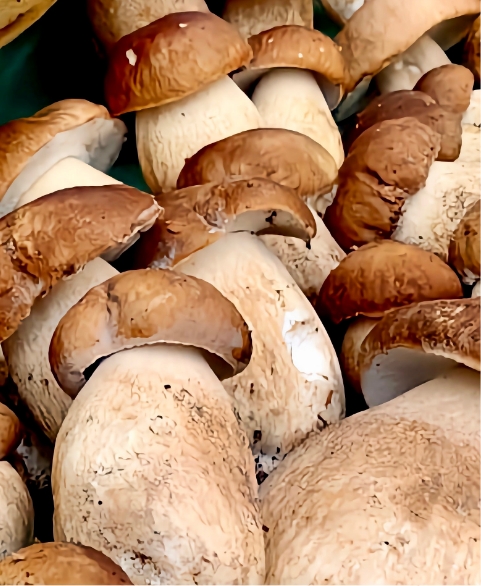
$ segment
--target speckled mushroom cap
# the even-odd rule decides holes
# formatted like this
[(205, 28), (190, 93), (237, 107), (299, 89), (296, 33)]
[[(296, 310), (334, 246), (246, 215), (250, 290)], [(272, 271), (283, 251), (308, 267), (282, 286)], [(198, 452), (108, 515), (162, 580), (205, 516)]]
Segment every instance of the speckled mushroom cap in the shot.
[(406, 50), (431, 28), (445, 20), (469, 14), (478, 14), (480, 9), (478, 0), (425, 0), (421, 2), (417, 0), (370, 0), (354, 13), (335, 39), (342, 49), (351, 78), (347, 90), (352, 90), (365, 76), (374, 75), (389, 64), (393, 58)]
[(5, 458), (13, 452), (19, 444), (22, 438), (22, 426), (18, 418), (13, 411), (0, 402), (0, 460)]
[(232, 303), (225, 298), (217, 289), (205, 281), (168, 270), (147, 269), (122, 273), (91, 289), (60, 321), (52, 337), (49, 354), (52, 371), (62, 389), (74, 399), (86, 382), (85, 371), (100, 359), (122, 350), (151, 344), (166, 343), (193, 346), (203, 350), (215, 360), (210, 363), (220, 378), (227, 378), (243, 370), (248, 363), (252, 351), (250, 333), (246, 324)]
[(481, 233), (480, 228), (480, 200), (471, 205), (458, 225), (449, 246), (449, 263), (467, 284), (471, 284), (480, 278), (480, 237)]
[(186, 161), (177, 181), (178, 188), (214, 182), (219, 183), (227, 176), (250, 177), (264, 177), (295, 190), (300, 197), (320, 196), (329, 192), (337, 176), (337, 169), (334, 159), (323, 147), (307, 136), (296, 132), (283, 129), (256, 129), (243, 132), (206, 146)]
[(6, 558), (0, 562), (0, 584), (7, 585), (23, 585), (27, 584), (44, 585), (112, 585), (133, 584), (120, 567), (104, 554), (92, 548), (70, 543), (50, 542), (48, 543), (37, 543), (22, 549)]
[(61, 190), (37, 199), (0, 219), (0, 342), (14, 333), (21, 321), (28, 316), (35, 299), (46, 294), (61, 279), (77, 273), (89, 261), (134, 239), (138, 232), (149, 228), (161, 211), (151, 196), (133, 188), (122, 185), (111, 185), (99, 187), (79, 187)]
[(479, 16), (473, 23), (469, 34), (465, 44), (463, 59), (465, 65), (470, 69), (474, 76), (476, 81), (479, 83), (480, 79), (480, 18)]
[(348, 155), (339, 171), (339, 186), (332, 204), (328, 207), (324, 216), (324, 223), (340, 246), (346, 251), (375, 240), (389, 238), (397, 226), (405, 200), (424, 186), (431, 166), (439, 151), (441, 136), (415, 118), (402, 118), (395, 120), (387, 120), (369, 127), (353, 144)]
[(453, 113), (464, 114), (469, 107), (474, 83), (474, 76), (467, 68), (456, 64), (446, 64), (431, 70), (424, 74), (416, 84), (413, 90), (422, 92), (431, 97), (441, 106), (445, 109)]
[[(122, 121), (111, 118), (106, 108), (82, 99), (67, 99), (55, 103), (39, 111), (31, 117), (17, 119), (0, 126), (0, 214), (4, 215), (14, 210), (22, 195), (38, 178), (39, 161), (34, 162), (36, 167), (29, 173), (29, 163), (36, 154), (58, 136), (65, 137), (65, 133), (84, 127), (86, 135), (71, 137), (76, 143), (71, 149), (66, 138), (59, 143), (56, 156), (49, 153), (46, 157), (50, 166), (63, 158), (76, 155), (81, 148), (80, 156), (88, 163), (101, 170), (105, 170), (111, 166), (117, 157), (124, 139), (126, 128)], [(23, 171), (29, 177), (19, 178)]]
[(112, 49), (109, 66), (105, 82), (105, 93), (109, 110), (116, 115), (164, 105), (181, 99), (192, 94), (236, 69), (248, 64), (252, 57), (252, 51), (233, 26), (211, 13), (195, 12), (171, 13), (158, 20), (121, 38)]
[(333, 322), (337, 323), (358, 315), (369, 317), (380, 317), (388, 310), (420, 301), (461, 298), (463, 294), (461, 285), (457, 276), (451, 268), (436, 256), (413, 245), (384, 240), (367, 244), (350, 254), (330, 273), (321, 289), (316, 310), (329, 316)]
[(33, 24), (57, 1), (55, 0), (3, 0), (0, 15), (0, 48), (6, 45), (12, 41)]

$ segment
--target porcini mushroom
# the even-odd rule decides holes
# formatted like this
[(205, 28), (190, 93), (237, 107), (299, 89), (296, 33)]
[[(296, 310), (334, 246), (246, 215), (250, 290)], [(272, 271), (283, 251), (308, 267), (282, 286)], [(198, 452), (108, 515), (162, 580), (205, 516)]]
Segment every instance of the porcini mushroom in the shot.
[(464, 47), (463, 63), (469, 68), (473, 74), (477, 83), (480, 83), (480, 18), (479, 15), (473, 23)]
[(110, 111), (116, 115), (136, 111), (136, 135), (139, 158), (145, 180), (155, 194), (173, 189), (185, 160), (206, 145), (242, 131), (260, 127), (261, 119), (255, 106), (226, 74), (250, 62), (252, 55), (250, 47), (231, 25), (211, 13), (194, 12), (170, 14), (120, 39), (112, 50), (105, 85), (105, 94)]
[(448, 262), (456, 271), (460, 276), (463, 282), (468, 285), (472, 285), (479, 282), (481, 273), (480, 264), (480, 202), (479, 200), (467, 209), (463, 217), (454, 232), (453, 237), (449, 245), (449, 255)]
[(121, 568), (105, 555), (89, 547), (68, 543), (48, 542), (50, 543), (37, 543), (22, 549), (0, 562), (0, 585), (23, 585), (27, 584), (46, 585), (114, 585), (133, 584)]
[(17, 447), (21, 440), (22, 434), (22, 428), (19, 419), (12, 410), (2, 403), (0, 403), (0, 460), (4, 459), (7, 456)]
[(55, 0), (3, 0), (0, 15), (0, 48), (6, 45), (12, 41), (33, 24), (57, 1)]
[(254, 465), (246, 437), (235, 416), (230, 399), (219, 380), (241, 371), (250, 360), (251, 342), (247, 326), (232, 304), (207, 282), (168, 270), (142, 270), (123, 273), (90, 290), (60, 321), (50, 344), (50, 363), (60, 385), (74, 400), (57, 437), (52, 478), (55, 508), (54, 533), (56, 540), (81, 542), (103, 552), (119, 564), (135, 584), (160, 582), (225, 584), (230, 583), (260, 583), (265, 575), (262, 527), (259, 516)]

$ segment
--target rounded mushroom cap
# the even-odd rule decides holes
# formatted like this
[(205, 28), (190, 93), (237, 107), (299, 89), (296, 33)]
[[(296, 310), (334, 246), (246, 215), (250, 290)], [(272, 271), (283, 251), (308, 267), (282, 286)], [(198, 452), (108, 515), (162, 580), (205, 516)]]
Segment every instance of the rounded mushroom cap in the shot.
[(465, 44), (463, 60), (466, 66), (470, 69), (474, 76), (477, 83), (479, 83), (480, 79), (480, 16), (472, 23), (472, 27)]
[(446, 64), (431, 70), (423, 75), (416, 84), (413, 90), (422, 92), (427, 95), (431, 96), (438, 104), (447, 110), (454, 113), (463, 114), (469, 108), (474, 82), (474, 76), (468, 68), (455, 64)]
[(465, 283), (471, 284), (480, 277), (480, 202), (479, 200), (471, 205), (458, 225), (449, 246), (449, 263), (457, 272), (462, 278)]
[(19, 550), (0, 562), (0, 584), (19, 585), (29, 584), (44, 585), (112, 585), (133, 584), (123, 570), (108, 557), (92, 548), (68, 543), (51, 542), (49, 543), (37, 543)]
[(337, 176), (337, 168), (334, 159), (323, 147), (305, 135), (292, 131), (281, 129), (256, 129), (243, 132), (206, 146), (186, 161), (177, 181), (177, 187), (180, 188), (212, 182), (219, 183), (226, 177), (233, 176), (249, 178), (256, 177), (264, 177), (295, 190), (299, 196), (305, 198), (329, 193)]
[(195, 12), (171, 13), (158, 20), (121, 38), (112, 49), (109, 66), (105, 82), (105, 94), (109, 109), (116, 115), (164, 105), (188, 96), (231, 72), (249, 63), (252, 57), (250, 46), (244, 41), (233, 26), (211, 13)]
[(22, 426), (16, 414), (4, 404), (0, 403), (0, 459), (3, 459), (12, 453), (18, 446), (22, 438)]
[(252, 349), (249, 329), (241, 316), (232, 304), (214, 287), (205, 281), (168, 270), (155, 270), (148, 269), (122, 273), (93, 288), (61, 318), (52, 338), (49, 351), (50, 364), (56, 379), (63, 390), (74, 398), (86, 382), (86, 371), (100, 359), (125, 349), (146, 345), (163, 343), (193, 346), (205, 351), (207, 359), (220, 378), (227, 378), (243, 370), (249, 361)]
[(3, 0), (0, 15), (0, 48), (6, 45), (12, 41), (33, 24), (57, 1), (55, 0), (27, 0), (22, 2), (21, 0)]
[(415, 246), (386, 240), (367, 244), (350, 254), (330, 273), (321, 289), (317, 305), (318, 311), (329, 315), (334, 324), (361, 314), (367, 317), (380, 317), (388, 310), (422, 301), (441, 299), (454, 299), (463, 297), (462, 288), (458, 278), (452, 269), (436, 256)]

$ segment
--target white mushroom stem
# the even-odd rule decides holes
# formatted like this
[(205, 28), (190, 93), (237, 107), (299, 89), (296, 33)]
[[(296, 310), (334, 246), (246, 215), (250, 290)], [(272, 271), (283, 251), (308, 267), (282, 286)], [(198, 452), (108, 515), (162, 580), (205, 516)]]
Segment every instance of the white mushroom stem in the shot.
[(310, 137), (322, 146), (331, 154), (339, 169), (344, 159), (344, 153), (340, 133), (331, 113), (325, 98), (313, 74), (307, 70), (278, 68), (266, 73), (258, 83), (252, 96), (252, 100), (257, 108), (264, 122), (264, 128), (282, 128), (301, 133)]
[(471, 298), (480, 297), (481, 295), (481, 282), (478, 280), (472, 290), (471, 294)]
[(207, 145), (244, 131), (261, 127), (261, 119), (255, 106), (229, 77), (224, 77), (199, 91), (178, 101), (166, 105), (139, 111), (136, 116), (136, 133), (140, 164), (146, 181), (155, 194), (175, 189), (178, 176), (186, 160)]
[(396, 57), (390, 64), (377, 74), (376, 79), (377, 86), (382, 94), (400, 90), (412, 90), (420, 78), (426, 73), (437, 67), (451, 63), (443, 49), (427, 34), (421, 37), (410, 47), (405, 51)]
[(264, 576), (263, 541), (261, 528), (257, 526), (256, 483), (247, 441), (236, 420), (229, 398), (222, 385), (199, 351), (179, 345), (158, 345), (123, 351), (104, 360), (75, 399), (57, 438), (53, 469), (54, 519), (55, 540), (79, 542), (103, 552), (120, 565), (134, 584), (192, 583), (192, 576), (199, 576), (199, 583), (222, 584), (260, 584)]

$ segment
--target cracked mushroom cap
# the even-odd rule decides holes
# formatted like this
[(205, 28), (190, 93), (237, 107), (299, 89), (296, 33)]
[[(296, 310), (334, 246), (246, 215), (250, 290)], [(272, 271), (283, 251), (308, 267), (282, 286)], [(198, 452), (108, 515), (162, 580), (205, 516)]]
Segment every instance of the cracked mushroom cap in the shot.
[(473, 24), (465, 44), (464, 50), (463, 61), (465, 65), (473, 74), (477, 83), (480, 83), (480, 19), (479, 15), (473, 23)]
[(99, 360), (122, 350), (146, 345), (163, 343), (193, 346), (205, 351), (207, 359), (218, 376), (223, 379), (242, 371), (249, 362), (252, 349), (249, 329), (235, 307), (214, 287), (205, 281), (168, 270), (147, 269), (122, 273), (93, 288), (61, 318), (52, 338), (49, 351), (51, 368), (61, 388), (73, 399), (87, 382), (89, 371)]
[(120, 567), (104, 554), (92, 548), (70, 543), (50, 542), (48, 543), (37, 543), (19, 550), (0, 562), (0, 584), (9, 585), (24, 585), (28, 584), (45, 585), (114, 585), (133, 584)]
[(346, 89), (350, 92), (365, 77), (374, 75), (387, 66), (395, 57), (409, 48), (423, 35), (433, 27), (447, 20), (465, 15), (478, 14), (480, 9), (478, 0), (425, 0), (421, 2), (417, 0), (370, 0), (356, 11), (336, 37), (335, 41), (342, 47), (343, 55), (350, 73), (350, 80)]
[(441, 136), (415, 118), (402, 118), (394, 120), (386, 120), (370, 127), (354, 142), (339, 172), (339, 185), (333, 203), (328, 207), (324, 216), (324, 223), (340, 246), (346, 251), (375, 240), (390, 238), (396, 227), (401, 215), (401, 211), (406, 199), (417, 192), (425, 185), (429, 170), (440, 149)]
[(105, 93), (109, 110), (116, 115), (164, 105), (181, 99), (194, 93), (231, 72), (249, 63), (252, 57), (252, 51), (233, 26), (211, 13), (197, 12), (171, 13), (158, 20), (121, 38), (111, 50), (109, 67), (105, 82)]
[(0, 460), (5, 458), (11, 454), (18, 446), (22, 438), (23, 433), (22, 426), (18, 418), (12, 410), (2, 403), (0, 403)]
[(455, 231), (449, 246), (449, 263), (461, 277), (466, 284), (471, 284), (480, 279), (480, 200), (470, 206)]
[(425, 301), (389, 311), (369, 333), (362, 344), (360, 355), (360, 376), (362, 392), (367, 403), (370, 407), (382, 404), (428, 381), (438, 377), (459, 364), (462, 364), (474, 370), (480, 371), (480, 298), (447, 300)]
[(431, 70), (423, 75), (416, 84), (413, 90), (422, 92), (431, 97), (442, 107), (451, 112), (459, 114), (464, 114), (470, 105), (474, 82), (474, 76), (468, 68), (455, 64), (446, 64)]
[(39, 297), (44, 297), (59, 280), (77, 273), (91, 260), (103, 254), (123, 248), (138, 237), (138, 232), (150, 228), (161, 210), (150, 195), (123, 185), (110, 185), (98, 187), (77, 187), (63, 190), (41, 197), (0, 219), (0, 341), (4, 341), (15, 332), (21, 321), (27, 317), (35, 300)]
[(373, 318), (382, 317), (387, 310), (423, 301), (441, 299), (456, 299), (464, 296), (459, 279), (452, 269), (435, 255), (418, 247), (388, 240), (366, 244), (350, 254), (330, 273), (321, 289), (317, 306), (318, 311), (327, 315), (335, 323), (360, 315)]
[(57, 1), (55, 0), (3, 0), (0, 15), (0, 48), (6, 45), (12, 41), (33, 24)]
[(141, 268), (149, 267), (164, 268), (173, 266), (197, 251), (211, 244), (230, 232), (247, 231), (262, 234), (277, 234), (297, 237), (307, 242), (316, 235), (316, 225), (313, 215), (305, 203), (299, 198), (294, 190), (266, 179), (254, 178), (255, 179), (231, 181), (225, 180), (220, 184), (211, 183), (187, 188), (157, 196), (156, 200), (164, 210), (163, 218), (155, 223), (152, 229), (145, 233), (136, 247), (134, 267)]
[(295, 190), (299, 197), (305, 198), (315, 196), (321, 196), (329, 193), (337, 176), (337, 168), (334, 159), (321, 145), (305, 135), (285, 129), (256, 129), (243, 132), (206, 146), (186, 161), (177, 181), (177, 188), (181, 188), (213, 182), (220, 183), (227, 176), (248, 177), (264, 177)]
[(17, 119), (0, 126), (0, 216), (7, 214), (16, 208), (23, 194), (50, 168), (60, 161), (69, 157), (74, 157), (101, 171), (106, 171), (111, 167), (117, 158), (124, 140), (126, 128), (122, 121), (112, 118), (105, 107), (82, 99), (67, 99), (55, 103), (39, 111), (31, 117)]

